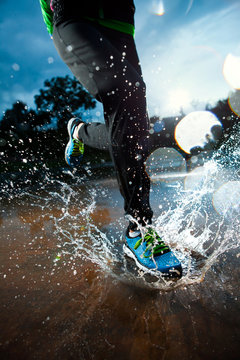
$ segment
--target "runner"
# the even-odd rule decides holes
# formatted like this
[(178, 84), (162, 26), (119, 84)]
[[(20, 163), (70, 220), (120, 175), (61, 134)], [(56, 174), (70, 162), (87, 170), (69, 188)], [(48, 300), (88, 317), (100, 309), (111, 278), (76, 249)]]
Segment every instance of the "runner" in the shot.
[(103, 148), (108, 144), (116, 172), (120, 191), (124, 199), (124, 209), (129, 221), (125, 237), (126, 242), (124, 248), (125, 252), (134, 259), (139, 267), (152, 272), (160, 272), (166, 275), (181, 275), (181, 264), (169, 248), (151, 226), (153, 213), (149, 203), (150, 179), (146, 173), (144, 164), (148, 153), (149, 120), (147, 111), (145, 86), (134, 41), (134, 18), (135, 8), (133, 0), (122, 0), (117, 2), (106, 0), (90, 0), (86, 1), (66, 0), (40, 0), (43, 16), (49, 32), (52, 36), (56, 48), (60, 56), (76, 77), (92, 96), (103, 104), (105, 124), (87, 124), (76, 118), (70, 120), (68, 124), (69, 141), (66, 147), (65, 156), (67, 163), (71, 166), (76, 166), (81, 161), (84, 150), (84, 144), (98, 148)]

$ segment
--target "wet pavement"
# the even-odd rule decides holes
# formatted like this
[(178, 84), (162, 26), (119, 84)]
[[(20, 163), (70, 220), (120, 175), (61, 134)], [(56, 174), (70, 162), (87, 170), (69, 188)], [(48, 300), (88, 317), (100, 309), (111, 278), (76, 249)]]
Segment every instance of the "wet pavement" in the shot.
[[(186, 194), (179, 205), (179, 190), (187, 183), (182, 176), (168, 176), (154, 183), (151, 195), (155, 214), (156, 227), (165, 229), (166, 233), (176, 228), (169, 237), (170, 243), (185, 263), (183, 278), (175, 282), (149, 278), (137, 270), (133, 262), (122, 255), (122, 233), (127, 223), (122, 217), (122, 202), (114, 178), (74, 186), (53, 181), (50, 188), (41, 189), (37, 192), (30, 192), (2, 201), (0, 223), (0, 287), (1, 291), (0, 306), (0, 359), (106, 359), (133, 360), (178, 359), (239, 359), (239, 248), (237, 244), (239, 237), (239, 223), (236, 216), (230, 221), (224, 220), (212, 207), (212, 200), (206, 205), (201, 197), (202, 209), (187, 226), (177, 215), (177, 211), (168, 213), (170, 205), (181, 213), (185, 211)], [(190, 239), (179, 248), (176, 243), (183, 238), (187, 239), (187, 233)], [(191, 248), (191, 236), (198, 240), (198, 244)], [(187, 212), (193, 216), (193, 202)], [(189, 229), (180, 230), (186, 225)], [(189, 220), (185, 215), (185, 222)]]

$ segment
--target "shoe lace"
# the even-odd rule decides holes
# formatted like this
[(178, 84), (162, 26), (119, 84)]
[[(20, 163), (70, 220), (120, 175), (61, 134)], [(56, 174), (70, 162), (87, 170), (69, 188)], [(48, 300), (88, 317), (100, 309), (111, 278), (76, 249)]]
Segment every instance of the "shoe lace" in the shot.
[(70, 155), (74, 156), (78, 156), (82, 154), (83, 154), (84, 149), (84, 145), (81, 141), (77, 139), (73, 139), (73, 145), (72, 154)]
[[(170, 251), (170, 248), (168, 247), (157, 233), (157, 232), (152, 229), (149, 229), (147, 233), (145, 234), (144, 239), (140, 238), (136, 243), (134, 247), (135, 250), (141, 245), (143, 241), (146, 242), (146, 248), (142, 255), (144, 256), (142, 257), (148, 258), (153, 256), (157, 256), (161, 255)], [(145, 254), (148, 252), (149, 250), (149, 254)]]

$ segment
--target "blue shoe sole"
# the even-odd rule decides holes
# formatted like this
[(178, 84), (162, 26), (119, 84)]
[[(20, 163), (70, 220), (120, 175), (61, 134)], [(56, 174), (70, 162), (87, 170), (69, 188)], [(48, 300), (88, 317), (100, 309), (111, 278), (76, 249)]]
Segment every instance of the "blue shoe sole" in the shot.
[[(166, 267), (164, 270), (160, 271), (159, 269), (146, 267), (146, 266), (139, 261), (135, 254), (128, 245), (124, 244), (123, 246), (123, 250), (126, 255), (134, 260), (139, 269), (143, 270), (143, 271), (155, 276), (159, 276), (160, 275), (164, 277), (172, 277), (176, 278), (176, 277), (180, 278), (182, 275), (182, 267), (180, 263), (180, 262), (173, 267)], [(175, 256), (174, 256), (171, 251), (172, 256), (175, 258)]]
[(70, 139), (67, 145), (66, 144), (65, 155), (65, 160), (68, 165), (72, 167), (75, 167), (81, 164), (83, 156), (84, 155), (80, 155), (74, 158), (75, 157), (72, 157), (70, 158), (67, 153), (67, 149), (69, 145), (70, 147), (71, 141)]

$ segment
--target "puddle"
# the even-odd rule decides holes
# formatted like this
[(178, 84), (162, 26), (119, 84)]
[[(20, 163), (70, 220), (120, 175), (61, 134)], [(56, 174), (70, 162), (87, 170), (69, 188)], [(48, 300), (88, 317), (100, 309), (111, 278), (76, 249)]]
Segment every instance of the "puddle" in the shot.
[(122, 209), (123, 205), (114, 179), (103, 179), (83, 183), (79, 178), (74, 185), (58, 180), (48, 179), (43, 187), (36, 192), (24, 192), (10, 199), (2, 200), (0, 220), (1, 237), (0, 246), (0, 277), (1, 299), (0, 351), (1, 359), (49, 359), (172, 359), (179, 355), (182, 359), (220, 359), (226, 356), (231, 359), (237, 359), (239, 352), (239, 240), (240, 236), (239, 172), (236, 163), (236, 155), (233, 151), (227, 165), (219, 159), (219, 154), (191, 173), (159, 176), (152, 186), (151, 199), (155, 214), (154, 225), (183, 263), (183, 277), (179, 280), (168, 280), (147, 275), (137, 269), (134, 262), (124, 256), (122, 249), (123, 243), (122, 235), (127, 224), (123, 217)]

